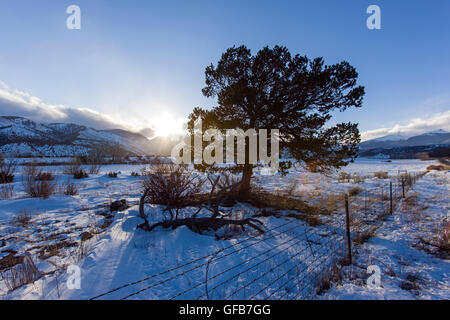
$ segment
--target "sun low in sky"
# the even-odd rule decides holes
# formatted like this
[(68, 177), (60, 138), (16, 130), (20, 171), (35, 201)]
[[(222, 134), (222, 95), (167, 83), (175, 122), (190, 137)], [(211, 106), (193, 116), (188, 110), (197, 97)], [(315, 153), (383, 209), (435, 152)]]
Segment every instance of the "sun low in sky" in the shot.
[(167, 136), (177, 134), (183, 134), (185, 126), (186, 119), (182, 118), (178, 118), (167, 112), (163, 112), (163, 113), (159, 115), (152, 119), (150, 123), (150, 127), (154, 129), (156, 136)]

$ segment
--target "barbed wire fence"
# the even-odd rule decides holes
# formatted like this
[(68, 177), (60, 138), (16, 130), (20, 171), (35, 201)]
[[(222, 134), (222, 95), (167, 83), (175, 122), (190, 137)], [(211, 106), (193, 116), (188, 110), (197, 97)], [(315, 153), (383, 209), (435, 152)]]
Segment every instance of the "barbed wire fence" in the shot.
[(364, 190), (354, 197), (345, 195), (344, 202), (345, 212), (335, 214), (327, 223), (310, 227), (306, 222), (290, 217), (278, 219), (279, 225), (267, 230), (262, 236), (250, 236), (237, 240), (223, 248), (169, 269), (154, 274), (133, 282), (127, 283), (91, 298), (92, 299), (177, 299), (208, 300), (212, 299), (231, 300), (308, 299), (315, 297), (321, 284), (337, 265), (352, 264), (352, 249), (359, 244), (383, 223), (384, 218), (393, 213), (408, 191), (424, 173), (420, 172), (399, 172), (397, 176), (387, 183), (380, 184), (379, 190), (375, 188)]

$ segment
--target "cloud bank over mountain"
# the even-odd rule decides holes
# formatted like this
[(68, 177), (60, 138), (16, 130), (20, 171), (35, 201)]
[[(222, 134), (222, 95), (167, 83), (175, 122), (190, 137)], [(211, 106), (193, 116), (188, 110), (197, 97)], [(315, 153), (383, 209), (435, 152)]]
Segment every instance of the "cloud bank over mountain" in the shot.
[(73, 123), (83, 125), (101, 130), (104, 129), (113, 129), (117, 128), (124, 129), (132, 129), (131, 125), (125, 122), (120, 122), (106, 115), (87, 108), (73, 108), (62, 105), (53, 105), (45, 103), (40, 99), (25, 92), (15, 89), (11, 89), (5, 84), (0, 81), (0, 115), (7, 116), (21, 116), (39, 122), (54, 122)]
[(361, 133), (362, 139), (364, 141), (388, 135), (400, 133), (405, 136), (410, 136), (435, 130), (444, 129), (442, 130), (450, 131), (450, 110), (442, 113), (438, 113), (428, 117), (424, 118), (416, 118), (412, 119), (409, 123), (403, 125), (397, 124), (395, 126), (366, 131)]

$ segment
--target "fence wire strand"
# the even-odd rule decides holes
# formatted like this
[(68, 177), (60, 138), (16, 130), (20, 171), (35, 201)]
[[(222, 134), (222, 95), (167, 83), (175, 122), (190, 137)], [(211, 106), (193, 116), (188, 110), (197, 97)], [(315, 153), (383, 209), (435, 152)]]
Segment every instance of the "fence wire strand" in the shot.
[[(230, 299), (238, 293), (246, 290), (257, 284), (263, 284), (261, 288), (256, 288), (247, 299), (255, 299), (265, 292), (265, 300), (275, 297), (281, 299), (315, 297), (320, 281), (324, 279), (336, 265), (336, 261), (342, 261), (345, 256), (345, 249), (347, 245), (345, 232), (346, 226), (345, 215), (337, 214), (325, 225), (326, 233), (320, 228), (302, 225), (295, 218), (266, 231), (262, 237), (249, 236), (214, 252), (133, 282), (127, 283), (91, 298), (97, 299), (126, 288), (130, 288), (142, 283), (146, 283), (159, 277), (167, 275), (167, 277), (147, 285), (122, 297), (121, 300), (125, 300), (175, 279), (181, 279), (189, 273), (206, 268), (204, 280), (197, 283), (173, 295), (168, 299), (176, 299), (204, 285), (206, 291), (195, 298), (209, 298), (217, 289), (240, 279), (242, 275), (255, 270), (260, 266), (269, 266), (269, 262), (276, 261), (276, 257), (286, 253), (286, 258), (276, 263), (253, 279), (228, 292), (223, 299)], [(350, 198), (358, 206), (356, 212), (351, 212), (350, 220), (360, 219), (359, 230), (351, 232), (365, 232), (378, 222), (379, 218), (395, 211), (405, 194), (424, 173), (415, 173), (404, 175), (399, 173), (397, 180), (390, 180), (388, 185), (380, 185), (379, 201), (372, 201), (378, 192), (373, 190), (363, 190), (358, 196), (357, 200)], [(289, 238), (261, 252), (210, 276), (210, 270), (218, 261), (235, 254), (240, 253), (261, 243), (269, 243), (268, 240), (285, 236)], [(276, 270), (281, 270), (281, 275), (276, 275), (276, 279), (266, 284), (265, 278), (274, 274)], [(303, 227), (303, 233), (293, 235), (288, 233)], [(219, 278), (234, 270), (240, 271), (224, 279)], [(287, 250), (303, 244), (305, 245), (292, 253)], [(292, 278), (290, 274), (296, 270), (296, 277)], [(179, 270), (176, 274), (169, 276), (171, 272)], [(186, 270), (182, 269), (189, 266), (193, 266)], [(281, 285), (274, 288), (280, 281)], [(290, 261), (294, 265), (289, 267)], [(218, 283), (211, 282), (217, 279)], [(282, 268), (287, 265), (287, 270)], [(327, 240), (321, 240), (326, 236)], [(212, 283), (210, 289), (208, 283)], [(295, 259), (300, 256), (300, 260)], [(291, 286), (286, 286), (293, 282)]]

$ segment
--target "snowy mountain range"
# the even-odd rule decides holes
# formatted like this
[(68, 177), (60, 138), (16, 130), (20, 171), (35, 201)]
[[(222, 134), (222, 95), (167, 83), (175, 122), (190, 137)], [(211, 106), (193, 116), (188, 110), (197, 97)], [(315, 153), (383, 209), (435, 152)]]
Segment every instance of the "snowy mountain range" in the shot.
[(366, 150), (378, 148), (386, 148), (409, 147), (422, 146), (439, 145), (443, 145), (450, 144), (450, 132), (441, 129), (417, 135), (408, 136), (400, 133), (389, 135), (382, 137), (366, 141), (360, 143), (360, 150)]
[(153, 154), (153, 149), (148, 139), (141, 134), (119, 129), (109, 130), (98, 130), (84, 126), (70, 123), (47, 123), (49, 124), (38, 123), (22, 117), (4, 116), (0, 118), (0, 153), (7, 155), (32, 156), (65, 156), (84, 155), (94, 148), (98, 148), (105, 151), (118, 150), (129, 155), (146, 155)]
[(425, 158), (437, 158), (450, 157), (450, 133), (441, 129), (439, 130), (433, 131), (417, 135), (411, 135), (407, 136), (403, 134), (394, 134), (366, 141), (361, 143), (359, 155), (362, 157), (376, 157), (398, 159)]

